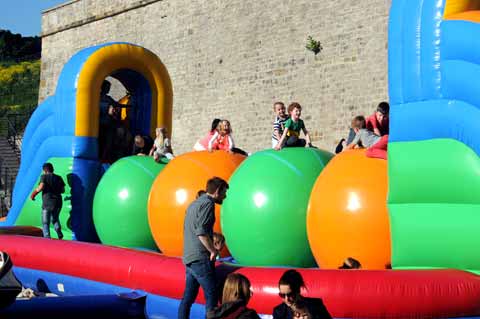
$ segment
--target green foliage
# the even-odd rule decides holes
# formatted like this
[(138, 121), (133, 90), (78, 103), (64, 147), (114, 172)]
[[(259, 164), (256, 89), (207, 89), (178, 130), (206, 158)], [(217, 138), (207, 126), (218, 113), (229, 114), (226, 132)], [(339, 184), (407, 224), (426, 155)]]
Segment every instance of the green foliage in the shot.
[(307, 40), (306, 49), (313, 52), (314, 52), (315, 56), (323, 50), (323, 48), (321, 44), (320, 41), (315, 40), (312, 36), (308, 36)]
[(40, 74), (40, 60), (29, 62), (23, 62), (6, 67), (0, 67), (0, 113), (20, 108), (21, 106), (34, 105), (37, 103), (38, 98), (38, 94)]
[(19, 34), (14, 34), (7, 30), (0, 30), (0, 66), (7, 66), (11, 64), (16, 62), (32, 60), (36, 60), (40, 58), (41, 50), (41, 39), (38, 37), (23, 37)]

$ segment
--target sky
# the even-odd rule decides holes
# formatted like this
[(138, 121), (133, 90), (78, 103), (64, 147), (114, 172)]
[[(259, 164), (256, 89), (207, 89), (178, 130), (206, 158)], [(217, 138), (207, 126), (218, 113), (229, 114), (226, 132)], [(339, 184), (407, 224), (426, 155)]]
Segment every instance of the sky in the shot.
[(13, 33), (19, 33), (23, 36), (36, 36), (40, 35), (41, 29), (41, 12), (62, 3), (68, 2), (66, 0), (0, 0), (0, 29), (9, 30)]

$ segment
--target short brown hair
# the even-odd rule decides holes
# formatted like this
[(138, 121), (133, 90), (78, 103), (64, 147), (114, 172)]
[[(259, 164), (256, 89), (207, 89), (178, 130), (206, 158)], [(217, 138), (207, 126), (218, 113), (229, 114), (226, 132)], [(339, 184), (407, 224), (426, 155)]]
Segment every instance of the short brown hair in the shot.
[(361, 116), (357, 116), (352, 120), (351, 125), (352, 128), (362, 129), (366, 128), (366, 121), (364, 116), (360, 115)]
[(295, 269), (291, 269), (284, 272), (279, 281), (279, 286), (282, 285), (286, 285), (290, 287), (291, 291), (295, 294), (300, 294), (301, 288), (306, 288), (302, 275), (296, 270)]
[(279, 101), (278, 101), (273, 104), (273, 109), (275, 112), (275, 106), (278, 105), (282, 105), (280, 106), (285, 107), (285, 104), (283, 102)]
[(226, 181), (219, 177), (213, 177), (207, 181), (206, 190), (206, 192), (210, 194), (214, 194), (217, 189), (220, 191), (222, 191), (228, 189), (229, 187), (228, 183)]
[(288, 113), (292, 112), (295, 108), (299, 108), (297, 109), (302, 110), (302, 106), (298, 103), (296, 102), (292, 102), (288, 107)]
[(222, 304), (230, 302), (238, 301), (242, 300), (246, 304), (249, 300), (251, 296), (250, 288), (251, 286), (250, 282), (247, 277), (241, 274), (237, 273), (232, 273), (227, 276), (223, 290), (222, 299)]

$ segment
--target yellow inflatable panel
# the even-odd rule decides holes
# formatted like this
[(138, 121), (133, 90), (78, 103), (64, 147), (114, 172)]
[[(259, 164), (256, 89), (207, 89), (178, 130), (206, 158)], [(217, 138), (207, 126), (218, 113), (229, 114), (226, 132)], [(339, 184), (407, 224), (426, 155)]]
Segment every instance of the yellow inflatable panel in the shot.
[(476, 23), (480, 23), (480, 10), (475, 10), (477, 11), (468, 11), (455, 14), (448, 17), (448, 20), (461, 20), (474, 22)]
[(468, 11), (479, 10), (480, 10), (480, 1), (476, 0), (447, 0), (445, 5), (444, 16), (445, 19), (452, 19), (452, 17), (451, 16)]
[(128, 44), (115, 44), (104, 47), (93, 53), (85, 63), (80, 74), (77, 84), (77, 97), (75, 131), (75, 136), (94, 137), (98, 137), (99, 125), (99, 104), (100, 90), (102, 82), (107, 76), (120, 69), (129, 69), (137, 72), (143, 75), (149, 83), (152, 91), (152, 118), (150, 128), (153, 137), (155, 128), (163, 126), (167, 128), (170, 133), (172, 130), (172, 113), (173, 95), (171, 81), (167, 71), (165, 67), (156, 55), (144, 48)]

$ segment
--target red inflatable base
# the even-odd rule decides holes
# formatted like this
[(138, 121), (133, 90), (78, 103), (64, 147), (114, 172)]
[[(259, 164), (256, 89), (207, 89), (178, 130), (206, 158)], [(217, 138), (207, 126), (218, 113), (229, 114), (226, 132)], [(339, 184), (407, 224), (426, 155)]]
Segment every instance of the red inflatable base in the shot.
[[(476, 316), (480, 315), (480, 277), (470, 273), (456, 270), (424, 270), (400, 271), (334, 270), (300, 269), (309, 290), (304, 293), (308, 296), (321, 297), (333, 317), (348, 318), (420, 318)], [(1, 235), (0, 240), (0, 249), (10, 255), (15, 266), (63, 274), (134, 289), (139, 289), (162, 296), (180, 299), (183, 293), (184, 283), (184, 268), (180, 259), (166, 257), (158, 254), (86, 243), (43, 239), (30, 237)], [(234, 271), (244, 274), (251, 280), (254, 294), (249, 306), (264, 314), (270, 314), (274, 306), (282, 301), (278, 296), (277, 282), (284, 270), (280, 268), (258, 268), (244, 267), (235, 268), (222, 265), (217, 268), (223, 274)]]

